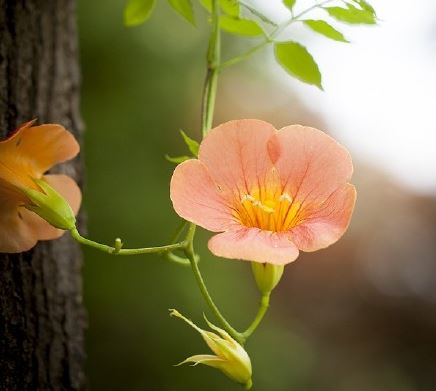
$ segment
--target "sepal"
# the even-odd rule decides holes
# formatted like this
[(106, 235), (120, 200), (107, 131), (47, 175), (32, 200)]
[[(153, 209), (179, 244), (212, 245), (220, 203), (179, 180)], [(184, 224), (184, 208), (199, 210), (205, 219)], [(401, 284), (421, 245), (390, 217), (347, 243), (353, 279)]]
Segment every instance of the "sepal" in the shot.
[(71, 207), (65, 199), (43, 179), (32, 178), (34, 182), (39, 188), (40, 190), (29, 188), (21, 188), (22, 191), (31, 202), (31, 203), (24, 205), (27, 209), (37, 214), (53, 226), (59, 229), (66, 230), (70, 230), (74, 228), (76, 223), (75, 215)]
[(183, 320), (200, 333), (206, 343), (215, 355), (210, 355), (204, 354), (191, 356), (177, 365), (190, 363), (194, 366), (201, 364), (206, 365), (221, 370), (227, 376), (234, 381), (244, 385), (246, 389), (252, 388), (252, 379), (251, 381), (252, 372), (251, 361), (247, 353), (241, 345), (236, 341), (224, 330), (212, 324), (206, 319), (207, 325), (216, 332), (203, 330), (181, 314), (176, 309), (170, 309), (170, 316), (174, 316)]

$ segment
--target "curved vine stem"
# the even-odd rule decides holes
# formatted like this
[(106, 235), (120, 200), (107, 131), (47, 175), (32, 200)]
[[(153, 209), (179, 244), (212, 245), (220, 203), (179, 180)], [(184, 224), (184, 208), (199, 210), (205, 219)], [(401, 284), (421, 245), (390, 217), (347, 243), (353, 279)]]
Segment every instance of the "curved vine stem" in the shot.
[(99, 250), (110, 254), (117, 255), (132, 255), (145, 254), (156, 253), (160, 254), (171, 251), (183, 249), (186, 246), (185, 241), (180, 242), (163, 246), (153, 247), (140, 248), (126, 249), (122, 249), (122, 243), (120, 239), (116, 239), (114, 246), (110, 246), (93, 241), (84, 237), (80, 234), (76, 228), (73, 228), (70, 232), (73, 238), (78, 242), (82, 244)]
[(202, 133), (203, 137), (206, 136), (207, 132), (212, 128), (215, 104), (217, 86), (220, 67), (221, 45), (221, 32), (219, 22), (219, 0), (212, 0), (212, 26), (207, 56), (207, 72), (203, 90), (202, 113)]
[(270, 292), (266, 294), (265, 294), (261, 297), (261, 301), (257, 314), (254, 319), (250, 326), (242, 333), (241, 334), (245, 340), (246, 339), (254, 332), (261, 322), (267, 311), (269, 307), (270, 296)]
[[(207, 56), (207, 72), (203, 90), (203, 94), (201, 124), (203, 139), (207, 134), (213, 124), (213, 120), (217, 87), (220, 63), (221, 45), (221, 33), (219, 23), (219, 0), (212, 0), (212, 25)], [(224, 328), (230, 335), (241, 343), (243, 343), (244, 339), (241, 334), (234, 329), (221, 313), (209, 293), (195, 258), (193, 243), (196, 227), (192, 222), (189, 227), (186, 239), (187, 243), (185, 250), (185, 255), (190, 261), (194, 275), (200, 290), (207, 304), (212, 312)]]
[(221, 313), (210, 295), (199, 268), (197, 263), (195, 260), (195, 254), (193, 244), (193, 239), (195, 232), (196, 228), (195, 224), (190, 224), (187, 240), (188, 245), (185, 249), (185, 253), (186, 257), (190, 260), (192, 269), (196, 280), (200, 290), (205, 300), (212, 312), (221, 324), (224, 329), (235, 339), (242, 344), (245, 342), (245, 338), (237, 331), (234, 329)]
[[(212, 25), (207, 58), (207, 73), (203, 90), (202, 113), (202, 134), (204, 138), (212, 127), (219, 71), (224, 67), (231, 65), (249, 57), (264, 46), (271, 42), (269, 39), (245, 53), (240, 57), (220, 64), (221, 44), (219, 20), (219, 0), (213, 0), (212, 5)], [(262, 297), (260, 306), (257, 315), (247, 330), (241, 333), (234, 329), (222, 314), (213, 300), (208, 290), (197, 263), (195, 257), (193, 242), (196, 227), (195, 224), (190, 224), (186, 238), (185, 256), (189, 259), (196, 280), (203, 297), (212, 312), (225, 330), (236, 340), (241, 344), (244, 344), (246, 340), (254, 331), (258, 326), (263, 318), (269, 306), (269, 294)]]

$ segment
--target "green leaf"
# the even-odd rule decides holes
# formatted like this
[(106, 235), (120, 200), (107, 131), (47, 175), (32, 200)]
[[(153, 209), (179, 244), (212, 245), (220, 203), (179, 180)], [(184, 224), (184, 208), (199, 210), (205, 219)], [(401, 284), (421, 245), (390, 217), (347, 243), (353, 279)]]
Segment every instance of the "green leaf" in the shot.
[(189, 22), (194, 25), (195, 25), (195, 19), (194, 15), (193, 6), (191, 0), (168, 0), (171, 7), (175, 10), (181, 15)]
[(193, 158), (185, 155), (176, 157), (172, 157), (168, 155), (165, 155), (165, 159), (170, 162), (172, 163), (179, 164), (187, 160), (191, 159)]
[(305, 20), (302, 22), (314, 31), (327, 37), (334, 40), (344, 42), (349, 42), (343, 35), (343, 34), (334, 28), (328, 23), (323, 20)]
[(337, 7), (327, 7), (323, 8), (329, 13), (329, 15), (339, 21), (344, 22), (351, 24), (375, 24), (376, 22), (375, 16), (372, 12), (365, 9), (360, 9), (350, 4), (347, 4), (347, 8)]
[(254, 8), (249, 5), (242, 2), (240, 2), (240, 6), (246, 9), (252, 14), (260, 19), (264, 22), (273, 26), (277, 26), (277, 23), (276, 23), (260, 12), (258, 11)]
[(366, 1), (364, 0), (352, 0), (356, 3), (364, 10), (368, 11), (375, 15), (376, 15), (375, 9)]
[(212, 10), (212, 0), (200, 0), (200, 4), (210, 13)]
[(227, 14), (234, 17), (239, 17), (240, 13), (240, 8), (238, 0), (220, 0), (220, 5), (222, 10)]
[(275, 55), (278, 62), (289, 74), (303, 82), (316, 86), (322, 90), (322, 78), (318, 66), (311, 55), (304, 46), (295, 42), (290, 41), (286, 42), (277, 43), (274, 45)]
[(192, 154), (196, 157), (198, 156), (199, 147), (199, 143), (195, 140), (191, 138), (182, 130), (180, 130), (180, 132), (184, 141), (188, 147), (188, 148)]
[(288, 8), (289, 8), (291, 11), (294, 6), (296, 2), (296, 0), (283, 0), (283, 4)]
[(157, 0), (129, 0), (124, 10), (124, 24), (130, 27), (139, 25), (146, 21), (150, 17), (155, 4)]
[(233, 34), (245, 36), (256, 36), (263, 35), (264, 33), (261, 27), (254, 21), (246, 19), (235, 18), (227, 15), (220, 15), (220, 27), (225, 31)]
[(211, 12), (212, 6), (212, 0), (199, 0), (200, 3), (203, 7), (204, 8), (209, 12)]
[[(220, 7), (223, 12), (229, 15), (234, 17), (238, 17), (240, 13), (239, 1), (237, 0), (219, 0)], [(209, 12), (211, 12), (212, 8), (212, 0), (200, 0), (200, 4)]]

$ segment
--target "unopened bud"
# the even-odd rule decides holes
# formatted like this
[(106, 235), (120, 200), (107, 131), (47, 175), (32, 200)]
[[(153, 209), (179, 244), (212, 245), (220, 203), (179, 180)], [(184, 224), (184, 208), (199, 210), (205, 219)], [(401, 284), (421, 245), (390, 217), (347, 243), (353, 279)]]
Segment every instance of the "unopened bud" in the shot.
[(31, 202), (25, 205), (26, 208), (37, 214), (53, 226), (59, 229), (66, 230), (70, 230), (75, 227), (76, 219), (73, 211), (67, 201), (43, 179), (39, 179), (33, 178), (34, 183), (42, 190), (37, 190), (29, 188), (23, 188), (21, 189), (26, 196)]
[(246, 389), (252, 388), (252, 370), (251, 361), (247, 353), (241, 345), (236, 341), (224, 330), (212, 324), (206, 319), (209, 326), (214, 332), (204, 330), (195, 325), (193, 322), (182, 315), (177, 310), (171, 309), (169, 315), (177, 317), (183, 320), (200, 333), (206, 343), (215, 355), (206, 355), (204, 354), (191, 356), (179, 364), (192, 363), (193, 365), (202, 364), (219, 369), (227, 376), (234, 381), (244, 385)]
[(267, 294), (271, 292), (276, 286), (280, 280), (282, 276), (284, 269), (284, 265), (274, 265), (269, 263), (265, 263), (251, 262), (252, 270), (256, 283), (259, 289), (263, 294)]

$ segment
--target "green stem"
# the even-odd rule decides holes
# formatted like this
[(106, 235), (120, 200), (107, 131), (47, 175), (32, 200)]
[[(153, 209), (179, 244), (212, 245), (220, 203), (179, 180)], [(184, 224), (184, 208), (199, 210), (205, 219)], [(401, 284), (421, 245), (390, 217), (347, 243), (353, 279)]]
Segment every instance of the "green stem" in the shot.
[(326, 0), (322, 2), (314, 5), (294, 16), (287, 21), (282, 24), (275, 29), (271, 36), (272, 39), (276, 38), (280, 33), (284, 31), (287, 27), (296, 21), (297, 21), (303, 16), (313, 10), (317, 8), (321, 8), (325, 5), (334, 0)]
[(236, 64), (245, 60), (249, 58), (257, 52), (265, 47), (269, 44), (273, 42), (283, 31), (293, 23), (298, 21), (303, 16), (314, 9), (319, 8), (334, 0), (326, 0), (322, 2), (314, 5), (294, 16), (293, 14), (291, 18), (275, 28), (270, 36), (266, 36), (265, 40), (256, 45), (245, 52), (237, 56), (225, 61), (220, 65), (220, 69), (222, 69)]
[(267, 293), (262, 296), (259, 308), (255, 318), (249, 327), (242, 333), (241, 333), (245, 340), (246, 339), (254, 332), (261, 322), (267, 311), (269, 306), (270, 298), (270, 293), (271, 292)]
[[(202, 114), (202, 121), (201, 125), (203, 138), (206, 136), (208, 131), (212, 128), (219, 72), (221, 44), (220, 28), (219, 23), (219, 0), (212, 0), (212, 28), (209, 43), (207, 58), (207, 72), (203, 91)], [(187, 245), (185, 248), (185, 255), (190, 261), (194, 275), (200, 290), (207, 304), (213, 313), (227, 332), (242, 344), (244, 340), (241, 336), (229, 323), (220, 312), (209, 293), (196, 261), (193, 243), (196, 228), (195, 224), (190, 224), (186, 238)]]
[(220, 66), (221, 69), (234, 65), (247, 59), (257, 52), (265, 47), (271, 42), (270, 39), (268, 39), (255, 46), (238, 56), (223, 62)]
[(121, 241), (117, 239), (115, 247), (113, 247), (96, 242), (81, 236), (77, 229), (75, 228), (70, 231), (73, 238), (78, 242), (82, 244), (87, 246), (92, 247), (101, 251), (116, 255), (135, 255), (139, 254), (160, 253), (164, 253), (175, 250), (179, 249), (183, 249), (186, 245), (185, 241), (164, 246), (142, 248), (128, 249), (121, 249)]
[[(171, 252), (167, 252), (164, 254), (165, 258), (174, 263), (184, 266), (190, 266), (190, 263), (189, 259), (182, 257), (176, 255)], [(197, 257), (197, 261), (198, 263), (198, 259)]]
[(188, 222), (186, 220), (182, 220), (178, 227), (177, 228), (171, 239), (171, 244), (176, 243), (186, 226)]
[[(203, 90), (202, 111), (202, 118), (201, 125), (203, 138), (206, 136), (208, 131), (212, 128), (219, 72), (221, 42), (219, 20), (219, 0), (212, 0), (212, 26), (208, 49), (207, 60), (207, 72)], [(191, 223), (186, 238), (185, 255), (189, 260), (196, 280), (202, 295), (213, 313), (227, 332), (240, 342), (243, 343), (243, 339), (239, 333), (233, 328), (220, 312), (209, 293), (198, 266), (194, 249), (193, 240), (195, 235), (196, 225)]]
[(202, 114), (202, 133), (203, 137), (206, 136), (207, 132), (212, 128), (218, 80), (221, 48), (221, 38), (219, 22), (219, 4), (218, 0), (213, 0), (212, 5), (212, 29), (209, 41), (207, 60), (208, 68), (203, 91)]
[(193, 243), (192, 238), (193, 238), (196, 226), (192, 223), (190, 226), (191, 236), (190, 240), (187, 236), (188, 245), (185, 249), (185, 253), (187, 257), (190, 261), (193, 272), (200, 290), (207, 304), (224, 329), (235, 339), (242, 344), (245, 342), (245, 338), (237, 331), (233, 328), (221, 313), (210, 295), (200, 271), (198, 264), (195, 259), (195, 255), (193, 247)]
[[(203, 93), (202, 118), (202, 133), (204, 138), (212, 127), (218, 79), (220, 69), (234, 64), (247, 58), (271, 42), (271, 38), (267, 37), (266, 41), (261, 43), (240, 56), (220, 64), (220, 37), (219, 14), (219, 0), (213, 0), (212, 5), (212, 29), (209, 44), (207, 60), (207, 64), (208, 68)], [(244, 333), (240, 333), (232, 327), (222, 314), (211, 297), (200, 271), (195, 255), (193, 244), (196, 226), (191, 223), (186, 238), (185, 256), (189, 259), (196, 280), (202, 295), (210, 309), (225, 330), (236, 340), (241, 344), (244, 344), (246, 340), (254, 331), (260, 323), (266, 312), (269, 304), (269, 294), (262, 297), (261, 304), (257, 314), (251, 325)]]
[[(189, 259), (173, 254), (170, 250), (164, 254), (165, 258), (172, 262), (185, 266), (190, 266), (190, 264)], [(170, 244), (176, 243), (186, 226), (187, 226), (188, 222), (184, 220), (183, 219), (181, 223), (179, 226), (172, 237)], [(197, 255), (197, 263), (199, 259)], [(186, 245), (186, 240), (185, 243)]]

